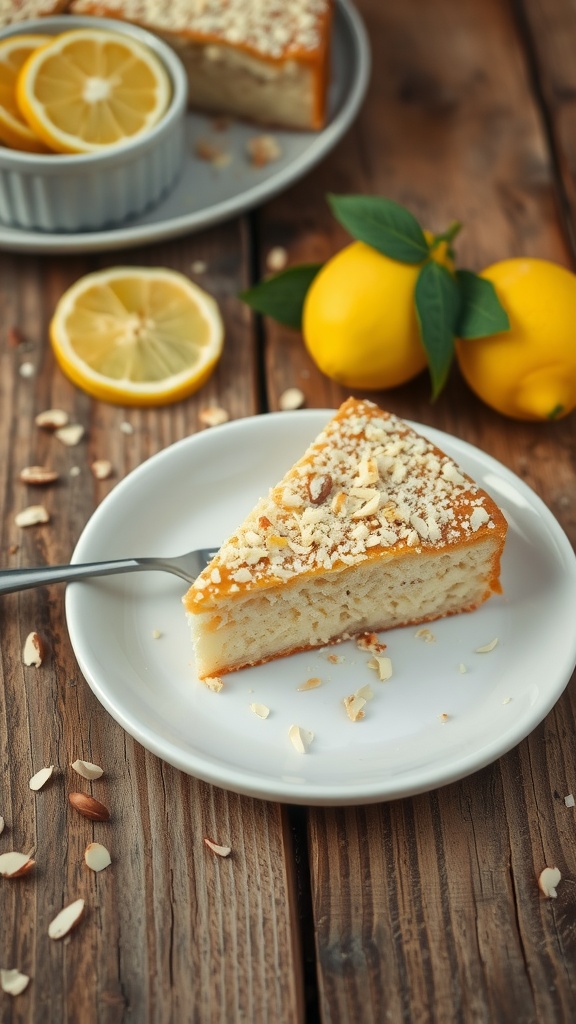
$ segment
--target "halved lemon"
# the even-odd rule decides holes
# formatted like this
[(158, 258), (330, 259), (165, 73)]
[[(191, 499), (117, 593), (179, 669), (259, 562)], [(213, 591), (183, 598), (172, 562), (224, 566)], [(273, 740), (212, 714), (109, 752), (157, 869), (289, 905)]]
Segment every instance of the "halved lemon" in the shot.
[(50, 40), (50, 36), (41, 34), (30, 34), (28, 35), (17, 35), (6, 38), (0, 42), (0, 142), (14, 149), (30, 152), (48, 152), (46, 145), (32, 130), (20, 111), (16, 98), (16, 84), (18, 75), (25, 62), (36, 49)]
[(182, 274), (166, 268), (116, 267), (85, 275), (66, 291), (57, 304), (50, 326), (50, 338), (57, 361), (64, 372), (75, 384), (96, 398), (123, 405), (159, 405), (177, 401), (196, 391), (211, 375), (221, 355), (224, 336), (223, 324), (216, 301)]
[(20, 111), (35, 133), (54, 151), (64, 153), (93, 153), (131, 140), (150, 130), (160, 119), (168, 107), (171, 96), (170, 78), (159, 58), (146, 46), (130, 36), (110, 31), (87, 28), (64, 32), (30, 55), (18, 75), (16, 94)]

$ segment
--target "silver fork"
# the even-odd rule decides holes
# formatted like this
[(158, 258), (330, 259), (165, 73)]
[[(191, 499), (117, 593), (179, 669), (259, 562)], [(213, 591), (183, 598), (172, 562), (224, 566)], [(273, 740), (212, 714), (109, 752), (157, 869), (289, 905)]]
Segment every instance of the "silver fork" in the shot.
[(122, 573), (156, 570), (165, 571), (176, 575), (191, 584), (216, 553), (216, 549), (201, 548), (176, 557), (155, 557), (135, 558), (80, 564), (70, 564), (58, 566), (46, 566), (22, 569), (0, 570), (0, 595), (57, 582), (66, 582)]

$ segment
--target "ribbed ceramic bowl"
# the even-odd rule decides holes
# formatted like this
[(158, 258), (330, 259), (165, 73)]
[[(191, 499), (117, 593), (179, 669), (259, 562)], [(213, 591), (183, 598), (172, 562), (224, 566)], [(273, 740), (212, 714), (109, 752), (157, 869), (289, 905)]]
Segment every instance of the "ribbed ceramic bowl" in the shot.
[(117, 20), (92, 17), (56, 16), (19, 23), (0, 32), (0, 38), (27, 33), (55, 34), (75, 28), (106, 29), (134, 37), (150, 48), (163, 63), (172, 81), (172, 98), (166, 113), (152, 130), (138, 138), (100, 153), (73, 155), (23, 153), (0, 145), (0, 222), (10, 226), (50, 232), (73, 232), (97, 230), (120, 224), (153, 206), (174, 185), (183, 162), (185, 117), (187, 102), (187, 79), (181, 61), (169, 47), (150, 33)]

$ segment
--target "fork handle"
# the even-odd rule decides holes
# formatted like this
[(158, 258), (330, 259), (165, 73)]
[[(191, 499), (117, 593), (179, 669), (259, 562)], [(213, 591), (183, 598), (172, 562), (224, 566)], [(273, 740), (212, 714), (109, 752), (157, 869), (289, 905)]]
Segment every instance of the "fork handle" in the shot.
[(66, 582), (100, 576), (137, 571), (154, 567), (147, 564), (145, 559), (133, 559), (127, 559), (81, 564), (72, 564), (57, 566), (50, 566), (22, 569), (0, 570), (0, 595), (58, 582)]

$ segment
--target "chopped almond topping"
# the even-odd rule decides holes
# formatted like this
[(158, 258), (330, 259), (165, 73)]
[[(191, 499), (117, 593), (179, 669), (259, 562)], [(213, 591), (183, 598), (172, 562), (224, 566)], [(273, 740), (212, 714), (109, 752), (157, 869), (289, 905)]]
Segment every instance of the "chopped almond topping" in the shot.
[(475, 649), (475, 653), (488, 653), (494, 650), (497, 645), (499, 641), (498, 638), (494, 638), (491, 642), (484, 645)]
[(288, 731), (289, 738), (294, 748), (298, 753), (305, 754), (307, 753), (314, 738), (314, 732), (302, 728), (296, 725), (291, 725)]
[(377, 655), (368, 661), (367, 666), (370, 668), (375, 670), (378, 674), (380, 681), (386, 681), (390, 679), (392, 675), (392, 663), (390, 658), (386, 656), (379, 656)]
[(231, 847), (222, 845), (215, 843), (208, 838), (204, 838), (205, 845), (217, 855), (224, 858), (229, 856), (232, 852)]
[(257, 168), (261, 168), (279, 159), (282, 153), (280, 146), (276, 139), (271, 135), (261, 135), (250, 138), (247, 142), (246, 147), (250, 163)]
[(545, 867), (540, 874), (538, 878), (538, 884), (540, 889), (547, 898), (557, 898), (557, 887), (562, 878), (561, 873), (558, 868)]
[(250, 703), (250, 708), (256, 716), (262, 719), (267, 719), (270, 713), (270, 708), (263, 704), (257, 703)]
[(0, 969), (0, 987), (4, 992), (13, 996), (17, 996), (23, 992), (29, 984), (30, 978), (16, 969)]
[(304, 681), (306, 682), (297, 688), (297, 692), (302, 692), (317, 688), (322, 685), (322, 680), (317, 677), (312, 677)]
[(380, 641), (376, 633), (370, 632), (366, 632), (357, 637), (356, 642), (357, 647), (361, 650), (365, 650), (377, 654), (383, 653), (387, 649), (387, 645)]
[(367, 700), (357, 694), (351, 694), (343, 699), (343, 704), (350, 720), (354, 722), (363, 719), (365, 716), (364, 708)]
[(427, 643), (435, 643), (436, 638), (429, 628), (423, 627), (415, 632), (415, 637), (423, 640)]
[(213, 677), (207, 676), (202, 681), (205, 686), (209, 689), (214, 692), (220, 692), (223, 688), (224, 684), (222, 678), (217, 676)]

